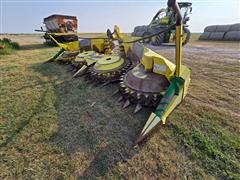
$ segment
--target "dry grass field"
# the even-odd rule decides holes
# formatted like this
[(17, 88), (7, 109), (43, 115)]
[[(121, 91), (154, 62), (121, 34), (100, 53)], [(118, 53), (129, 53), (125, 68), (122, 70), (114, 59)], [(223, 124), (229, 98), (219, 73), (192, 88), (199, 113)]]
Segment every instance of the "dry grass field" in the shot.
[[(34, 35), (19, 35), (17, 36), (9, 36), (12, 40), (20, 43), (22, 49), (10, 55), (0, 55), (0, 93), (1, 97), (0, 108), (0, 179), (240, 179), (240, 116), (239, 111), (240, 93), (240, 60), (239, 43), (228, 42), (205, 42), (196, 40), (198, 35), (194, 35), (190, 43), (184, 47), (183, 62), (191, 68), (191, 82), (189, 92), (185, 100), (169, 117), (166, 125), (162, 126), (148, 141), (136, 148), (132, 148), (132, 143), (147, 119), (152, 109), (145, 109), (136, 115), (132, 114), (134, 107), (126, 109), (121, 108), (122, 104), (116, 102), (118, 97), (110, 97), (113, 91), (117, 89), (117, 84), (101, 87), (90, 83), (81, 78), (72, 78), (72, 74), (65, 65), (42, 63), (54, 55), (59, 48), (55, 47), (48, 47), (42, 44), (43, 40)], [(174, 47), (150, 47), (168, 58), (174, 60)]]

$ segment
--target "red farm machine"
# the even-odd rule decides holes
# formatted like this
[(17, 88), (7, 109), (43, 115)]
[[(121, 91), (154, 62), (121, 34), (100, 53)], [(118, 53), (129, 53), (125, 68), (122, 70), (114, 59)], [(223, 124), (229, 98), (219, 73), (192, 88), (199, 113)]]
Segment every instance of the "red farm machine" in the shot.
[(44, 18), (43, 25), (44, 23), (44, 27), (41, 27), (41, 30), (34, 30), (40, 32), (45, 32), (44, 36), (43, 36), (47, 43), (51, 43), (53, 42), (51, 38), (49, 37), (48, 33), (76, 33), (78, 25), (77, 18), (76, 16), (62, 15), (54, 14)]

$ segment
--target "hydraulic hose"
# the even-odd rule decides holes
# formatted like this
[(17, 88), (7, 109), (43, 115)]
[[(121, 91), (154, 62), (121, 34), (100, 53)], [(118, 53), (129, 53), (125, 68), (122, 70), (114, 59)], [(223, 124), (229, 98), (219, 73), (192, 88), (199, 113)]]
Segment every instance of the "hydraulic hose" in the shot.
[[(149, 35), (142, 38), (136, 39), (137, 40), (128, 41), (124, 41), (120, 39), (114, 38), (113, 39), (113, 40), (117, 40), (122, 43), (132, 43), (140, 41), (151, 38), (152, 37), (156, 36), (163, 33), (170, 31), (173, 27), (175, 27), (176, 24), (174, 24), (170, 25), (167, 29), (163, 30), (161, 30), (152, 34)], [(95, 38), (85, 37), (81, 37), (79, 36), (80, 39), (110, 39), (106, 37), (107, 38)]]
[(175, 28), (175, 24), (171, 24), (173, 25), (170, 25), (167, 29), (158, 31), (158, 32), (151, 34), (142, 38), (137, 39), (132, 41), (120, 41), (123, 43), (132, 43), (140, 41), (151, 38), (152, 37), (156, 36), (163, 33), (170, 31), (174, 26)]

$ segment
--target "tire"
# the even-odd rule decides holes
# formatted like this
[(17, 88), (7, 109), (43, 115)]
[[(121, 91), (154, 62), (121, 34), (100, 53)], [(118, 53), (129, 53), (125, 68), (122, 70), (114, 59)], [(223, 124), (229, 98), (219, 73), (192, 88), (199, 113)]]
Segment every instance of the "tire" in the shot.
[[(150, 43), (151, 42), (151, 38), (146, 39), (142, 40), (144, 44), (145, 43)], [(150, 35), (152, 33), (146, 32), (143, 34), (143, 38)]]
[(160, 46), (164, 41), (164, 33), (160, 33), (162, 34), (157, 35), (154, 41), (153, 40), (151, 44), (155, 46)]
[(182, 44), (183, 46), (187, 44), (189, 42), (191, 34), (190, 30), (187, 28), (183, 28), (183, 33), (185, 34), (186, 32), (187, 35), (185, 41), (182, 42)]

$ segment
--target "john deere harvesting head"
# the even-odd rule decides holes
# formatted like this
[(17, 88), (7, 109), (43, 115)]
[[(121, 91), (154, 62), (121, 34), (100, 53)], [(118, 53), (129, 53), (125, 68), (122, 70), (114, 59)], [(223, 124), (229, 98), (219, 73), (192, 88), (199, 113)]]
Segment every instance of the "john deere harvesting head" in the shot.
[(187, 67), (181, 64), (182, 50), (182, 19), (180, 11), (178, 5), (175, 0), (168, 0), (168, 6), (173, 9), (176, 13), (177, 17), (176, 28), (176, 43), (175, 64), (158, 54), (147, 48), (142, 46), (139, 50), (141, 55), (140, 62), (136, 67), (126, 73), (122, 78), (120, 85), (120, 90), (125, 100), (124, 107), (125, 107), (131, 104), (136, 104), (135, 112), (139, 111), (143, 106), (147, 106), (156, 107), (156, 111), (152, 112), (144, 127), (135, 142), (135, 144), (139, 144), (141, 142), (155, 130), (158, 125), (162, 123), (165, 125), (166, 119), (169, 115), (182, 101), (186, 95), (190, 81), (190, 69)]
[[(106, 80), (108, 76), (104, 73), (110, 73), (109, 69), (107, 69), (112, 67), (105, 67), (110, 64), (114, 62), (114, 60), (118, 62), (119, 56), (120, 55), (116, 53), (115, 49), (117, 48), (113, 41), (114, 41), (114, 36), (120, 36), (119, 28), (116, 25), (115, 28), (113, 35), (108, 29), (107, 33), (107, 37), (103, 38), (104, 37), (96, 38), (84, 38), (80, 43), (81, 48), (81, 52), (74, 61), (72, 61), (73, 64), (77, 70), (77, 71), (74, 75), (74, 77), (80, 74), (82, 74), (86, 72), (91, 75), (91, 78), (96, 80), (99, 79)], [(103, 66), (97, 64), (103, 64), (104, 68)], [(101, 66), (100, 68), (98, 67)]]
[[(121, 75), (122, 75), (128, 71), (128, 69), (132, 67), (136, 62), (129, 59), (126, 54), (124, 45), (122, 45), (122, 42), (124, 38), (120, 32), (119, 27), (115, 25), (113, 34), (109, 29), (107, 32), (107, 40), (112, 43), (118, 41), (117, 45), (112, 46), (106, 45), (108, 46), (104, 46), (104, 52), (102, 53), (98, 51), (84, 51), (78, 55), (78, 56), (74, 62), (79, 69), (74, 75), (75, 76), (79, 74), (86, 73), (90, 74), (90, 78), (98, 82), (102, 82), (107, 84), (111, 82), (119, 81)], [(91, 41), (96, 39), (97, 38), (92, 38)]]
[(73, 76), (75, 77), (80, 74), (82, 74), (89, 71), (89, 67), (90, 68), (100, 59), (105, 55), (111, 54), (114, 47), (114, 45), (111, 40), (112, 39), (104, 38), (92, 38), (90, 39), (84, 39), (80, 41), (80, 52), (76, 58), (72, 61), (72, 64), (74, 68), (76, 71), (74, 75)]
[[(182, 101), (186, 95), (190, 81), (190, 70), (188, 67), (181, 64), (182, 50), (182, 40), (183, 34), (182, 17), (176, 0), (168, 0), (168, 7), (175, 11), (177, 20), (175, 25), (176, 33), (176, 43), (175, 64), (167, 59), (146, 47), (137, 41), (142, 41), (144, 38), (125, 41), (130, 39), (123, 37), (120, 33), (119, 29), (116, 25), (112, 34), (108, 29), (107, 34), (107, 38), (90, 38), (80, 41), (80, 46), (76, 37), (71, 39), (65, 43), (56, 42), (62, 47), (62, 50), (74, 55), (69, 57), (63, 62), (71, 62), (77, 68), (77, 72), (73, 75), (75, 76), (83, 72), (90, 75), (89, 77), (95, 81), (107, 83), (111, 82), (120, 81), (119, 88), (121, 95), (120, 99), (124, 99), (125, 101), (123, 109), (132, 104), (136, 105), (134, 112), (135, 113), (141, 110), (145, 106), (157, 108), (151, 114), (137, 139), (136, 138), (135, 144), (139, 144), (155, 130), (161, 123), (165, 124), (167, 118), (170, 114)], [(119, 46), (114, 46), (112, 42), (116, 40), (118, 41)], [(163, 31), (150, 35), (155, 36), (165, 31)]]

